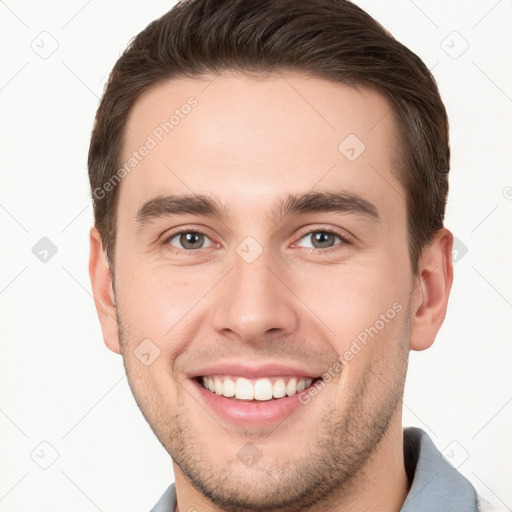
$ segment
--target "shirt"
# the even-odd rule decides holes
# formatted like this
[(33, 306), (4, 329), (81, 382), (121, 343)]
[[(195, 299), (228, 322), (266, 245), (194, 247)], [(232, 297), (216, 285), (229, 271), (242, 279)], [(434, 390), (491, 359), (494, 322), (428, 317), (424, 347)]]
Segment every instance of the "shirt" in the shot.
[[(411, 486), (407, 497), (400, 512), (478, 512), (476, 491), (472, 485), (464, 476), (448, 463), (427, 434), (423, 430), (413, 427), (404, 428), (404, 456), (406, 472)], [(176, 493), (174, 482), (167, 489), (150, 512), (175, 512), (176, 502)]]

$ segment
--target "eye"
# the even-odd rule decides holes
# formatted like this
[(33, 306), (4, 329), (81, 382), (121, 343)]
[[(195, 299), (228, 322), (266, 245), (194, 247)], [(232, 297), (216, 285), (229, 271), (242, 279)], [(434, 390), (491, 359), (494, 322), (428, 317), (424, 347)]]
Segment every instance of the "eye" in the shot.
[[(319, 249), (327, 249), (336, 245), (336, 242), (346, 242), (346, 240), (340, 235), (332, 231), (324, 230), (311, 231), (300, 239), (299, 244), (303, 247)], [(305, 242), (301, 242), (304, 240)]]
[(211, 242), (208, 237), (204, 234), (200, 232), (196, 231), (182, 231), (174, 234), (167, 239), (165, 243), (170, 245), (179, 249), (191, 250), (195, 250), (200, 249), (211, 246)]

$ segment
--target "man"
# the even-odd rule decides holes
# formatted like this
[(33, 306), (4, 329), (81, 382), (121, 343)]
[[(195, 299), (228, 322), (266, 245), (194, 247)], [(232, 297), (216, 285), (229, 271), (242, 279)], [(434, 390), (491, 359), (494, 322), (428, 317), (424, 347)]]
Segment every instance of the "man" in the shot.
[(89, 171), (95, 210), (95, 226), (91, 231), (90, 276), (106, 345), (122, 355), (132, 393), (152, 429), (173, 460), (175, 479), (153, 511), (431, 511), (477, 511), (476, 494), (471, 484), (446, 462), (423, 430), (401, 428), (401, 406), (409, 351), (430, 348), (444, 319), (452, 280), (452, 234), (442, 225), (448, 187), (449, 152), (447, 116), (433, 77), (423, 63), (357, 6), (342, 0), (271, 1), (266, 2), (195, 0), (181, 3), (138, 35), (115, 65), (98, 110), (89, 153)]

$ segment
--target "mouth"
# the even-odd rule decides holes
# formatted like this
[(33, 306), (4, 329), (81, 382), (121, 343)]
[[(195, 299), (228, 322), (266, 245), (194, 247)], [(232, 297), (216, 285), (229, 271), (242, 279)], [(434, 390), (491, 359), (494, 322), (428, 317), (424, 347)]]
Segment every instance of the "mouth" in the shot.
[(210, 392), (228, 399), (241, 401), (264, 402), (272, 400), (278, 400), (288, 397), (292, 397), (307, 389), (320, 379), (320, 377), (286, 376), (277, 376), (257, 378), (251, 378), (223, 375), (209, 375), (195, 377), (197, 383)]
[[(212, 415), (226, 425), (241, 426), (245, 428), (256, 427), (275, 426), (283, 422), (292, 412), (296, 412), (289, 421), (305, 421), (303, 414), (309, 413), (299, 412), (309, 408), (304, 407), (309, 401), (302, 400), (301, 396), (318, 381), (323, 379), (302, 371), (296, 373), (290, 368), (275, 368), (259, 369), (243, 367), (220, 367), (215, 369), (211, 368), (202, 374), (190, 377), (193, 392), (203, 409), (207, 410), (209, 414), (208, 421)], [(200, 409), (198, 415), (203, 414)]]

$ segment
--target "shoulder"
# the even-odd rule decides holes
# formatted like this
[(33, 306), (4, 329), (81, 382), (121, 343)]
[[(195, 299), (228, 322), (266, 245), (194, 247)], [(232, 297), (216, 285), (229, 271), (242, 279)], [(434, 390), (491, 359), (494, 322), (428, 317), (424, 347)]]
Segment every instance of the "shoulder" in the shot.
[(466, 512), (478, 512), (476, 491), (471, 483), (449, 463), (435, 445), (426, 432), (418, 428), (410, 427), (404, 429), (404, 458), (407, 474), (411, 485), (410, 490), (401, 512), (420, 512), (434, 509), (438, 512), (450, 512), (454, 510)]
[(150, 512), (174, 512), (176, 504), (176, 494), (175, 485), (173, 482), (165, 491), (158, 501), (151, 510)]

